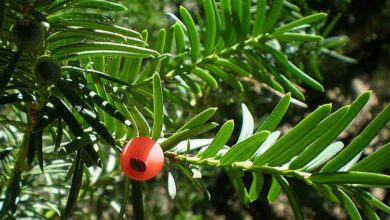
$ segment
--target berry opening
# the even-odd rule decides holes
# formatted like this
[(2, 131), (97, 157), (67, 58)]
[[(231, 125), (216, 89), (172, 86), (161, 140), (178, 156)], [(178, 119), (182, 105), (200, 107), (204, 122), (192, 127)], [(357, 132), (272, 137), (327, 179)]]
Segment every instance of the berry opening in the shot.
[(130, 166), (135, 170), (141, 172), (145, 172), (146, 170), (146, 165), (143, 161), (135, 159), (136, 158), (131, 158), (130, 161)]

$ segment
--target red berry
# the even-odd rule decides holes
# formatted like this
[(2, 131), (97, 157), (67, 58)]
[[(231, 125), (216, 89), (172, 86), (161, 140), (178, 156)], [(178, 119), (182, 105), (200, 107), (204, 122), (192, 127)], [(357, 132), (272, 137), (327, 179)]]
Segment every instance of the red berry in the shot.
[(163, 166), (164, 160), (164, 154), (159, 144), (155, 141), (147, 137), (138, 137), (130, 140), (124, 147), (120, 156), (120, 161), (121, 167), (126, 176), (134, 180), (141, 181), (145, 181), (150, 179), (156, 176), (161, 170)]

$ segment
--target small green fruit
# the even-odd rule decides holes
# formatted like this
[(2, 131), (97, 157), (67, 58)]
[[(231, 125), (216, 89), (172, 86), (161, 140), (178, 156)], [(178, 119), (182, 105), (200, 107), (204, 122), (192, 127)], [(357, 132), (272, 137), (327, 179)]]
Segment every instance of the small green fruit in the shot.
[(45, 35), (45, 28), (41, 24), (34, 20), (24, 19), (22, 20), (17, 22), (14, 26), (12, 30), (12, 32), (15, 42), (20, 49), (27, 52), (31, 51), (39, 46), (43, 42)]
[(55, 84), (60, 78), (61, 74), (61, 65), (58, 61), (47, 56), (43, 56), (39, 58), (35, 64), (34, 69), (35, 78), (37, 82), (41, 85), (43, 85), (47, 86)]

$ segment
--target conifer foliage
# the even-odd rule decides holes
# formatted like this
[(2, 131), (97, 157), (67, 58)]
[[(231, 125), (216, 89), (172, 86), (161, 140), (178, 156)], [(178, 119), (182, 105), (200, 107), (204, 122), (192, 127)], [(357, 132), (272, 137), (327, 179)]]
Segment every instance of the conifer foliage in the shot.
[[(302, 14), (298, 6), (287, 0), (203, 0), (201, 16), (194, 16), (191, 11), (181, 5), (176, 16), (172, 14), (173, 24), (158, 31), (157, 37), (148, 37), (148, 31), (137, 32), (112, 17), (128, 9), (120, 3), (106, 0), (0, 0), (0, 15), (0, 218), (34, 217), (39, 218), (65, 218), (84, 214), (78, 203), (82, 200), (93, 199), (100, 189), (116, 187), (121, 180), (125, 186), (115, 192), (122, 198), (117, 209), (117, 218), (124, 218), (128, 200), (132, 197), (135, 219), (143, 219), (142, 183), (127, 178), (120, 170), (119, 159), (123, 146), (132, 138), (143, 136), (158, 142), (164, 153), (166, 168), (176, 167), (180, 176), (187, 176), (198, 187), (208, 193), (200, 178), (202, 167), (221, 169), (227, 174), (236, 193), (245, 207), (258, 199), (262, 190), (265, 176), (272, 176), (272, 185), (268, 193), (268, 201), (273, 202), (282, 193), (287, 195), (296, 219), (305, 218), (291, 180), (296, 179), (312, 187), (327, 200), (341, 204), (351, 219), (378, 219), (377, 209), (390, 214), (390, 208), (372, 195), (370, 189), (376, 187), (390, 187), (390, 176), (381, 173), (390, 166), (388, 156), (390, 149), (389, 143), (364, 158), (362, 153), (390, 119), (390, 105), (386, 106), (375, 118), (348, 143), (339, 142), (338, 137), (357, 116), (370, 98), (371, 92), (364, 92), (349, 105), (336, 109), (330, 104), (320, 105), (284, 134), (277, 130), (291, 103), (305, 102), (305, 87), (324, 92), (322, 81), (327, 79), (320, 72), (318, 60), (325, 55), (346, 62), (356, 62), (351, 58), (341, 55), (335, 49), (345, 44), (346, 36), (327, 36), (335, 21), (328, 21), (325, 13)], [(249, 79), (259, 82), (281, 98), (274, 110), (260, 124), (255, 124), (254, 116), (261, 117), (242, 104), (242, 124), (238, 125), (233, 121), (212, 121), (218, 108), (208, 108), (196, 115), (188, 117), (185, 112), (198, 105), (206, 90), (218, 93), (233, 90), (237, 97), (248, 91), (243, 82)], [(168, 191), (172, 199), (176, 195), (175, 177), (165, 168), (160, 175), (168, 176)], [(244, 172), (253, 175), (251, 185), (246, 185), (241, 177)], [(232, 140), (235, 126), (240, 126), (238, 140)], [(187, 121), (182, 127), (176, 122)]]

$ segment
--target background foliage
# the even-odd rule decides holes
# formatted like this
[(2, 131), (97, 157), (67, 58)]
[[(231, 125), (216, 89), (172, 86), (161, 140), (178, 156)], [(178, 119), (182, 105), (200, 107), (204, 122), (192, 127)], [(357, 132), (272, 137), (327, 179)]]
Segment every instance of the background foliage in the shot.
[[(372, 88), (374, 92), (366, 106), (358, 116), (351, 116), (352, 124), (338, 136), (338, 140), (348, 145), (385, 106), (389, 99), (388, 81), (389, 33), (388, 22), (390, 1), (371, 1), (369, 6), (360, 1), (331, 3), (319, 1), (267, 1), (267, 12), (280, 3), (282, 12), (275, 27), (321, 11), (329, 13), (326, 18), (318, 20), (299, 34), (318, 34), (326, 38), (298, 36), (300, 40), (293, 39), (295, 35), (280, 37), (261, 36), (259, 45), (250, 41), (245, 44), (254, 49), (244, 50), (241, 43), (251, 38), (251, 33), (240, 32), (233, 13), (229, 31), (217, 34), (216, 39), (222, 36), (223, 42), (217, 58), (206, 54), (209, 25), (203, 1), (122, 1), (127, 9), (115, 3), (99, 1), (37, 1), (36, 11), (43, 12), (50, 24), (44, 44), (34, 51), (23, 53), (1, 100), (1, 158), (0, 168), (1, 214), (10, 218), (58, 218), (65, 215), (72, 215), (82, 219), (116, 219), (119, 213), (133, 216), (129, 183), (122, 175), (117, 162), (119, 150), (129, 138), (138, 135), (160, 136), (163, 121), (163, 137), (175, 136), (161, 143), (168, 150), (165, 172), (155, 180), (143, 185), (147, 218), (160, 219), (224, 219), (266, 218), (271, 219), (299, 217), (299, 210), (295, 207), (299, 203), (306, 219), (358, 218), (359, 214), (347, 195), (352, 196), (362, 215), (375, 220), (374, 207), (379, 208), (377, 218), (384, 219), (389, 208), (361, 191), (360, 187), (331, 182), (334, 192), (329, 192), (321, 185), (307, 186), (299, 172), (273, 169), (284, 161), (272, 161), (281, 151), (276, 148), (262, 157), (269, 161), (269, 170), (241, 163), (234, 152), (228, 157), (206, 161), (197, 160), (206, 153), (186, 152), (187, 138), (191, 137), (190, 148), (207, 145), (220, 129), (231, 130), (229, 122), (221, 127), (228, 119), (233, 119), (235, 124), (232, 136), (226, 145), (233, 146), (237, 141), (252, 136), (255, 143), (261, 144), (268, 132), (252, 134), (261, 124), (270, 131), (276, 128), (285, 134), (322, 104), (332, 102), (334, 111), (352, 103), (361, 93)], [(32, 15), (30, 2), (1, 1), (7, 6), (3, 17), (1, 62), (4, 76), (16, 47), (9, 31), (18, 19)], [(35, 82), (32, 67), (36, 58), (46, 53), (62, 62), (62, 79), (53, 86), (43, 87)], [(389, 141), (388, 114), (387, 109), (369, 136), (376, 137), (372, 142), (358, 145), (365, 148), (362, 159)], [(268, 120), (268, 124), (262, 124), (278, 103), (282, 93), (292, 92), (291, 107), (286, 111), (291, 96), (284, 96), (279, 113), (273, 115), (277, 120)], [(200, 49), (198, 54), (195, 34), (190, 31), (191, 21), (185, 18), (186, 11), (181, 4), (191, 13), (200, 34)], [(271, 48), (281, 49), (293, 64), (307, 73), (310, 79), (298, 72)], [(18, 154), (24, 145), (27, 150), (29, 165), (17, 165)], [(370, 191), (385, 203), (389, 204), (389, 194), (383, 188)], [(285, 193), (279, 195), (278, 184), (286, 183), (282, 176), (286, 176), (295, 193), (286, 184), (283, 188)], [(389, 187), (388, 176), (374, 176), (384, 181), (379, 187)], [(216, 165), (234, 163), (234, 168), (215, 169)], [(368, 92), (358, 99), (356, 106), (362, 105), (368, 98)], [(261, 177), (242, 170), (256, 170), (265, 174)], [(221, 126), (213, 131), (215, 124), (206, 122), (210, 117)], [(190, 130), (177, 136), (183, 124)], [(250, 141), (238, 149), (249, 150)], [(328, 132), (330, 124), (316, 131)], [(200, 119), (194, 116), (208, 108)], [(335, 194), (344, 205), (336, 205)], [(164, 108), (159, 104), (161, 94), (164, 99)], [(323, 90), (316, 81), (321, 81), (326, 93), (317, 90)], [(357, 176), (357, 183), (363, 179), (371, 176)], [(332, 178), (307, 179), (314, 182)], [(322, 111), (327, 113), (329, 106), (322, 106)], [(253, 6), (251, 10), (254, 19), (256, 10)], [(215, 66), (223, 70), (216, 74)], [(264, 47), (266, 40), (272, 47)], [(168, 48), (171, 37), (173, 48)], [(181, 147), (171, 148), (179, 142)], [(260, 191), (251, 190), (256, 185)], [(42, 120), (46, 114), (50, 120)], [(388, 163), (379, 166), (386, 169)], [(255, 201), (249, 205), (248, 198)], [(137, 31), (121, 28), (130, 27)], [(161, 122), (162, 110), (165, 117)], [(388, 168), (381, 173), (388, 174)], [(245, 185), (249, 193), (243, 190)]]

